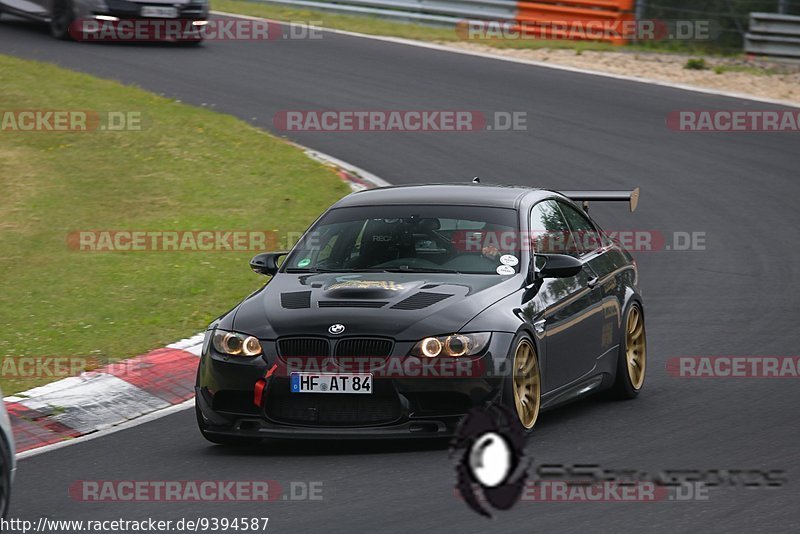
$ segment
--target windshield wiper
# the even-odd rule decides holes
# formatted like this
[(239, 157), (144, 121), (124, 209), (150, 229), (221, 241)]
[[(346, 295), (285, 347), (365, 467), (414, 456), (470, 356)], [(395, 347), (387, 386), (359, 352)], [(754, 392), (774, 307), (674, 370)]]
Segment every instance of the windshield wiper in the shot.
[(463, 274), (458, 271), (449, 269), (430, 268), (414, 267), (392, 267), (380, 269), (385, 272), (400, 273), (442, 273)]
[(348, 269), (344, 268), (340, 269), (316, 268), (288, 268), (284, 271), (287, 273), (344, 273), (367, 272), (383, 272), (386, 270), (380, 268), (370, 269)]
[(311, 268), (286, 268), (285, 273), (377, 273), (381, 272), (398, 273), (439, 273), (464, 274), (459, 271), (448, 269), (427, 268), (417, 267), (388, 267), (384, 268), (376, 267), (377, 268), (339, 269)]

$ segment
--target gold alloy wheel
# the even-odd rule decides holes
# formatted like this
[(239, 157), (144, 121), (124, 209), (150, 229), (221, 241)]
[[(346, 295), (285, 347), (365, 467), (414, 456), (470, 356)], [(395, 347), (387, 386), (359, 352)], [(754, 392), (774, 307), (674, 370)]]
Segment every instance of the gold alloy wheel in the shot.
[(626, 360), (629, 380), (634, 389), (639, 390), (642, 386), (644, 381), (646, 368), (646, 341), (644, 325), (641, 309), (637, 306), (632, 306), (628, 315), (626, 334)]
[(513, 377), (513, 390), (515, 407), (519, 420), (524, 427), (529, 430), (534, 426), (538, 416), (540, 405), (540, 381), (538, 364), (534, 349), (528, 340), (523, 339), (518, 345), (514, 356)]

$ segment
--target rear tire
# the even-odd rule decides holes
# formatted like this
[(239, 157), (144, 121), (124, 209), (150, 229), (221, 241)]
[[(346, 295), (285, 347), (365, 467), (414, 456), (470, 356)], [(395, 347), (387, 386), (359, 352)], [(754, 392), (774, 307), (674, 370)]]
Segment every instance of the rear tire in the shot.
[(258, 444), (261, 440), (260, 438), (241, 436), (234, 436), (207, 432), (207, 426), (203, 419), (199, 406), (195, 402), (195, 409), (198, 427), (203, 437), (210, 442), (215, 444), (231, 446), (236, 446), (253, 445)]
[(510, 373), (506, 377), (503, 389), (502, 398), (503, 404), (514, 413), (522, 431), (527, 434), (531, 433), (538, 419), (541, 403), (541, 378), (539, 362), (533, 342), (527, 334), (523, 333), (518, 335), (514, 340), (508, 360), (512, 364)]
[(60, 40), (71, 40), (71, 36), (69, 32), (71, 26), (74, 21), (73, 5), (72, 0), (54, 0), (50, 23), (50, 32), (53, 37)]
[(633, 302), (628, 308), (623, 325), (619, 347), (616, 382), (612, 388), (613, 396), (620, 399), (632, 399), (637, 397), (644, 385), (647, 359), (646, 346), (646, 335), (644, 314), (641, 305), (637, 302)]

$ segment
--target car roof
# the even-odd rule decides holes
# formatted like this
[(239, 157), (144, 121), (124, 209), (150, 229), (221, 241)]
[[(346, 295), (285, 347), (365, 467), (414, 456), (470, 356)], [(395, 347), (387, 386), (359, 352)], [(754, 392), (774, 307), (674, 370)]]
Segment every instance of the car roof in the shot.
[(415, 204), (459, 205), (512, 208), (516, 209), (524, 196), (531, 195), (543, 198), (554, 194), (550, 191), (527, 187), (473, 183), (467, 184), (454, 184), (433, 184), (394, 186), (365, 190), (351, 194), (336, 203), (334, 207), (343, 207), (398, 204), (396, 205)]

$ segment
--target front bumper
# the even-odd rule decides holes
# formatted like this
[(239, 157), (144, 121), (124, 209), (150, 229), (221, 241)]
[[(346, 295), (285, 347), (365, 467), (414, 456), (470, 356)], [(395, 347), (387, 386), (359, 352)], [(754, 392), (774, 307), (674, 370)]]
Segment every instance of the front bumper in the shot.
[(164, 4), (152, 4), (132, 2), (125, 0), (105, 0), (104, 5), (80, 2), (75, 21), (70, 29), (70, 34), (78, 41), (89, 41), (143, 42), (152, 41), (202, 41), (205, 27), (207, 23), (209, 11), (208, 4), (192, 4), (165, 6), (169, 8), (176, 7), (177, 18), (142, 17), (142, 9), (146, 7), (164, 7)]
[[(373, 391), (370, 395), (290, 393), (289, 377), (279, 372), (266, 379), (260, 407), (256, 405), (254, 390), (256, 383), (284, 362), (277, 356), (274, 342), (262, 341), (265, 355), (254, 359), (225, 358), (205, 342), (196, 385), (196, 402), (206, 433), (266, 438), (285, 437), (306, 439), (349, 438), (431, 438), (451, 436), (462, 417), (473, 407), (495, 400), (500, 393), (503, 379), (495, 370), (501, 369), (513, 338), (512, 334), (494, 333), (487, 351), (470, 368), (469, 375), (426, 375), (402, 376), (386, 374), (374, 368)], [(411, 344), (397, 342), (390, 358), (405, 359)]]

